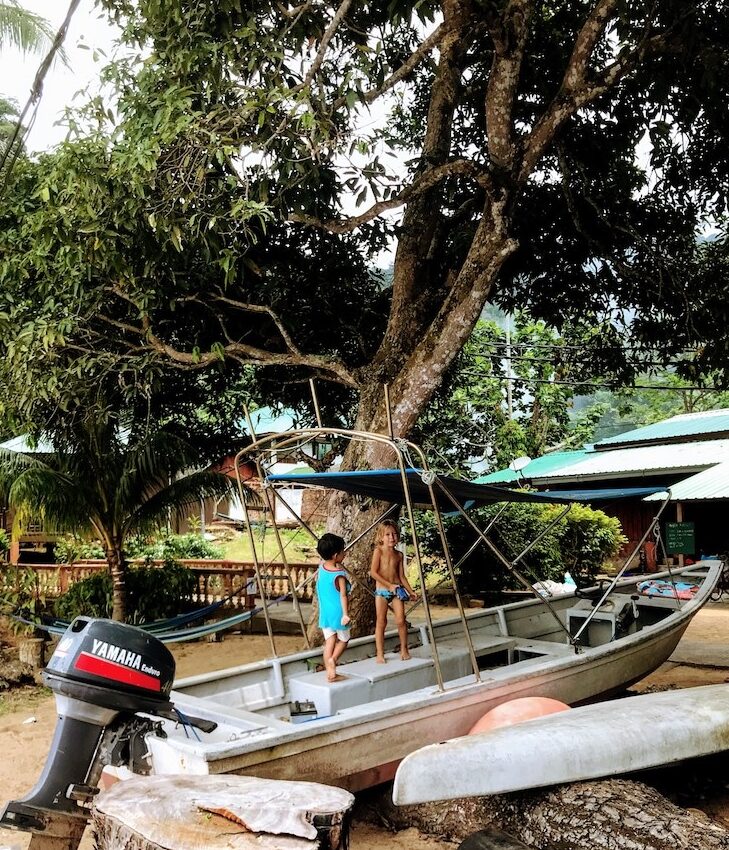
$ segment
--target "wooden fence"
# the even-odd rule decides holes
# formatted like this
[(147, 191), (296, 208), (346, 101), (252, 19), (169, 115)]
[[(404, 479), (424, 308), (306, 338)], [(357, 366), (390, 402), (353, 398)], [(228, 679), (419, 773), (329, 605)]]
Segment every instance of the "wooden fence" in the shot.
[[(201, 606), (226, 599), (225, 607), (235, 610), (253, 607), (261, 596), (255, 577), (255, 571), (252, 563), (220, 560), (196, 559), (179, 559), (180, 563), (192, 571), (196, 578), (195, 602)], [(72, 585), (96, 573), (107, 569), (107, 562), (100, 560), (87, 560), (69, 564), (38, 564), (20, 565), (19, 568), (35, 572), (37, 594), (47, 598), (57, 598), (67, 591)], [(291, 594), (291, 587), (285, 567), (280, 563), (261, 565), (260, 570), (264, 593), (267, 599)], [(298, 599), (303, 602), (311, 602), (314, 592), (314, 578), (318, 565), (309, 563), (291, 563), (289, 568)], [(163, 561), (135, 560), (132, 565), (147, 564), (158, 568), (162, 567)], [(0, 581), (5, 570), (0, 569)]]

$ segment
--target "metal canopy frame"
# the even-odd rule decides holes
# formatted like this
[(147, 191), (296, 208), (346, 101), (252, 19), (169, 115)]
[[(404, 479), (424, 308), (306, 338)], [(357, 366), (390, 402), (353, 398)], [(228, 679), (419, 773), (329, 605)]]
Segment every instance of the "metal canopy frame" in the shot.
[[(261, 577), (261, 567), (246, 501), (240, 470), (242, 460), (253, 458), (261, 481), (266, 505), (273, 519), (274, 531), (281, 561), (287, 573), (303, 635), (310, 646), (286, 554), (275, 520), (275, 504), (278, 499), (298, 523), (315, 541), (319, 538), (267, 478), (261, 457), (268, 453), (311, 442), (323, 437), (333, 437), (354, 442), (374, 442), (390, 450), (394, 455), (402, 486), (403, 503), (393, 504), (378, 516), (358, 537), (347, 544), (345, 552), (401, 506), (405, 508), (410, 531), (410, 537), (421, 588), (421, 599), (408, 610), (423, 604), (427, 631), (432, 650), (438, 687), (441, 691), (445, 689), (426, 586), (419, 541), (414, 516), (414, 504), (408, 474), (413, 472), (412, 456), (418, 459), (420, 477), (428, 492), (446, 566), (454, 591), (458, 611), (476, 682), (481, 680), (478, 663), (461, 597), (457, 585), (455, 569), (480, 545), (486, 546), (494, 556), (521, 584), (538, 598), (550, 612), (576, 652), (581, 652), (580, 637), (659, 521), (661, 514), (670, 500), (670, 491), (642, 538), (574, 635), (562, 621), (548, 598), (537, 591), (517, 566), (538, 541), (571, 510), (572, 503), (567, 504), (531, 542), (514, 558), (509, 560), (487, 536), (504, 509), (491, 521), (485, 531), (481, 530), (441, 477), (431, 469), (422, 449), (413, 442), (392, 436), (389, 396), (385, 387), (385, 399), (388, 418), (388, 434), (322, 426), (316, 395), (312, 385), (312, 390), (318, 427), (298, 429), (259, 437), (254, 432), (251, 416), (245, 410), (252, 439), (252, 443), (235, 456), (235, 472), (257, 580), (259, 584), (265, 621), (273, 655), (277, 655), (265, 590)], [(477, 537), (467, 553), (454, 565), (446, 537), (439, 495), (446, 499), (476, 533)], [(348, 571), (353, 581), (373, 596), (373, 591), (356, 576)]]

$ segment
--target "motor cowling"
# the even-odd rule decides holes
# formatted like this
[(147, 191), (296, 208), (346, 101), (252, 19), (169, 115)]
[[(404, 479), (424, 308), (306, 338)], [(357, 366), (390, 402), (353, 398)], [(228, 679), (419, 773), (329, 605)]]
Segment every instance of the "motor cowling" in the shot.
[(44, 680), (56, 697), (58, 719), (48, 758), (36, 786), (22, 799), (9, 802), (0, 816), (0, 826), (41, 832), (52, 826), (57, 829), (59, 816), (73, 821), (88, 818), (88, 803), (95, 792), (101, 771), (112, 747), (111, 741), (127, 721), (132, 722), (137, 712), (167, 717), (174, 716), (174, 707), (169, 699), (175, 672), (174, 658), (162, 642), (149, 633), (134, 627), (108, 620), (79, 617), (73, 621), (61, 638), (42, 675)]
[(150, 711), (155, 712), (169, 702), (175, 671), (175, 662), (173, 656), (161, 641), (144, 630), (109, 620), (80, 618), (73, 621), (60, 640), (43, 673), (44, 681), (55, 693), (93, 705), (118, 711)]

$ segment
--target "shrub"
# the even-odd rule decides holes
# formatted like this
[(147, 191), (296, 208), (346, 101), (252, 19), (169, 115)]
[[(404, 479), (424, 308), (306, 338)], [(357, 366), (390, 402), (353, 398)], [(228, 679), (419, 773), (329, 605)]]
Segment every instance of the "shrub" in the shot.
[(209, 558), (218, 559), (222, 557), (222, 551), (206, 540), (201, 534), (189, 533), (182, 535), (169, 535), (152, 541), (135, 538), (128, 541), (124, 551), (128, 558), (144, 557), (154, 560), (160, 559), (164, 560)]
[[(40, 588), (37, 574), (31, 568), (15, 567), (6, 567), (0, 574), (0, 608), (4, 613), (30, 620), (39, 620), (49, 611), (50, 605)], [(23, 623), (16, 619), (11, 619), (11, 627), (15, 633), (33, 631), (33, 627)]]
[[(160, 567), (145, 566), (131, 567), (127, 570), (126, 579), (128, 621), (137, 624), (174, 616), (192, 607), (196, 580), (193, 572), (173, 560), (168, 560)], [(104, 570), (74, 584), (55, 604), (55, 613), (59, 618), (71, 620), (77, 616), (110, 617), (112, 610), (112, 583), (110, 574)]]
[(54, 610), (57, 617), (61, 619), (72, 620), (77, 616), (83, 616), (107, 618), (111, 617), (112, 609), (112, 582), (110, 573), (105, 570), (94, 573), (86, 578), (73, 584), (55, 603)]
[[(516, 568), (531, 582), (548, 579), (562, 582), (564, 571), (569, 570), (580, 584), (588, 583), (602, 568), (606, 560), (616, 555), (625, 540), (618, 520), (585, 505), (573, 505), (571, 511), (554, 525), (529, 551)], [(512, 560), (554, 520), (563, 507), (558, 505), (509, 503), (488, 536), (508, 560)], [(462, 563), (458, 571), (460, 591), (465, 593), (520, 588), (521, 584), (488, 548), (481, 545)], [(464, 556), (478, 536), (460, 516), (444, 517), (446, 533), (454, 564)], [(417, 520), (422, 549), (436, 558), (443, 553), (433, 515), (422, 513)], [(472, 511), (470, 516), (482, 530), (503, 506), (497, 504)]]
[(72, 534), (67, 534), (55, 543), (54, 550), (54, 559), (57, 564), (71, 564), (83, 559), (103, 559), (105, 555), (102, 545), (96, 540), (88, 540)]
[(167, 559), (161, 567), (143, 566), (131, 568), (127, 575), (127, 604), (129, 613), (128, 618), (131, 623), (142, 623), (174, 616), (193, 607), (193, 595), (196, 585), (196, 578), (193, 572), (172, 559)]

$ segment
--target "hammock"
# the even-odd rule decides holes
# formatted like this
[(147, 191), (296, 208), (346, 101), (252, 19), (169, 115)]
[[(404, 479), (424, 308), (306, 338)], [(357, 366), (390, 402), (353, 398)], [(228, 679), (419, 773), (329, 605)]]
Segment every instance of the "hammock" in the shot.
[[(156, 620), (148, 623), (132, 624), (136, 627), (156, 635), (160, 632), (167, 632), (206, 618), (223, 606), (228, 600), (245, 592), (256, 583), (252, 578), (243, 587), (233, 591), (218, 601), (201, 608), (169, 618)], [(60, 629), (62, 634), (71, 622), (60, 619), (51, 619), (48, 624), (39, 624), (33, 623), (37, 628), (45, 630)], [(54, 634), (59, 633), (53, 630)]]
[[(155, 637), (163, 643), (185, 642), (207, 636), (233, 627), (250, 619), (263, 610), (263, 606), (258, 606), (227, 618), (208, 624), (170, 631), (162, 631), (154, 633)], [(52, 635), (60, 636), (65, 633), (67, 626), (56, 625), (59, 621), (49, 624), (42, 623), (24, 618), (14, 614), (8, 614), (11, 618)], [(291, 598), (289, 593), (269, 601), (269, 607)]]

